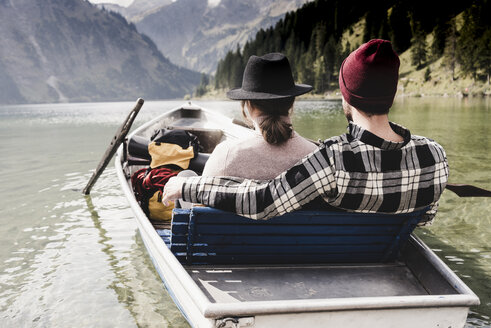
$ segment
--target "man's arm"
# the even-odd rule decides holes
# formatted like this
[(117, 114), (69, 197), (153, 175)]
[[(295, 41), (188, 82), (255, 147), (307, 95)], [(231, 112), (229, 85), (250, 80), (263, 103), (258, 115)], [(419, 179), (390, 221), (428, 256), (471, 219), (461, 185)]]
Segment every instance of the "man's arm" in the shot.
[(290, 169), (269, 182), (228, 177), (196, 177), (186, 179), (182, 186), (182, 197), (185, 201), (197, 203), (233, 212), (252, 219), (266, 219), (284, 214), (295, 210), (319, 196), (334, 195), (337, 189), (332, 167), (327, 155), (326, 148), (321, 147)]
[(431, 143), (434, 148), (434, 157), (438, 159), (438, 162), (435, 166), (434, 180), (435, 180), (434, 184), (436, 193), (435, 198), (433, 202), (429, 204), (429, 208), (423, 216), (422, 220), (418, 224), (418, 226), (428, 226), (432, 225), (438, 210), (440, 197), (444, 190), (448, 181), (449, 173), (449, 169), (448, 162), (445, 151), (442, 146), (435, 142), (436, 141), (431, 140)]

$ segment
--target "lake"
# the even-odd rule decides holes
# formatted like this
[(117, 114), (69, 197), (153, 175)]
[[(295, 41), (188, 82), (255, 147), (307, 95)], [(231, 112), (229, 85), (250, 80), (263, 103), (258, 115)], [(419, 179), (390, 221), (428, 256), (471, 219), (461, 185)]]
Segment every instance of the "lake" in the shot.
[[(134, 104), (130, 102), (115, 103), (97, 103), (0, 106), (0, 152), (2, 156), (0, 202), (0, 326), (8, 327), (189, 327), (166, 291), (147, 254), (132, 217), (132, 213), (121, 190), (111, 163), (93, 189), (90, 197), (83, 196), (81, 192), (101, 158), (115, 132)], [(489, 99), (425, 98), (398, 98), (390, 114), (390, 119), (409, 128), (413, 134), (423, 135), (436, 140), (446, 149), (450, 167), (450, 182), (472, 184), (491, 190), (491, 137), (490, 133), (491, 104)], [(446, 190), (441, 199), (439, 212), (432, 226), (418, 229), (417, 233), (481, 299), (481, 305), (471, 309), (467, 322), (467, 327), (491, 327), (491, 202), (489, 198), (461, 198)], [(322, 139), (345, 132), (347, 126), (339, 101), (297, 101), (292, 122), (299, 133), (309, 138)], [(185, 101), (154, 101), (145, 103), (133, 126), (137, 126), (163, 112), (180, 105)], [(240, 117), (238, 102), (220, 101), (198, 101), (197, 104), (230, 116)]]

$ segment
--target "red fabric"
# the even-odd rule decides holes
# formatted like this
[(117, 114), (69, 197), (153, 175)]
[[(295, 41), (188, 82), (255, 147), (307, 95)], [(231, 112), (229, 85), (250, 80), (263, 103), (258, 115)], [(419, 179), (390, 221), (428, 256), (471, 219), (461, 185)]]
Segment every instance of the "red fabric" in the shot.
[(390, 41), (378, 39), (374, 39), (362, 45), (348, 56), (341, 65), (339, 77), (339, 85), (344, 99), (351, 105), (356, 108), (366, 112), (375, 114), (387, 111), (391, 107), (397, 90), (398, 74), (400, 63), (399, 57), (392, 48)]
[(167, 168), (163, 167), (161, 168), (156, 168), (149, 171), (145, 168), (139, 170), (132, 175), (131, 180), (133, 189), (137, 200), (142, 201), (152, 196), (156, 191), (160, 190), (162, 191), (165, 185), (170, 178), (180, 173)]

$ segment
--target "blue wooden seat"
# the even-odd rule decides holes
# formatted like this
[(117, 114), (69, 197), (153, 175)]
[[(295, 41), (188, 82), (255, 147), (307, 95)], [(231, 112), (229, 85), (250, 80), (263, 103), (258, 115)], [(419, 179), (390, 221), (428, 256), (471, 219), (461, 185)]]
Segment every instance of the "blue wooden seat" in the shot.
[(400, 250), (419, 221), (424, 211), (396, 215), (382, 214), (368, 214), (326, 211), (299, 211), (263, 221), (252, 220), (220, 210), (204, 207), (195, 207), (191, 209), (175, 209), (173, 214), (170, 249), (182, 264), (299, 264), (340, 263), (358, 262), (362, 263), (389, 262), (396, 260)]

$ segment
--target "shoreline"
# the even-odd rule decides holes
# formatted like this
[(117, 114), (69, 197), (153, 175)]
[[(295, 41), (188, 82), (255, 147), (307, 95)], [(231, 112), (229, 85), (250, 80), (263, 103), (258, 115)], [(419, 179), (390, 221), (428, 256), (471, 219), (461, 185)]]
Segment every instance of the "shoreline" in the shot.
[[(461, 99), (465, 98), (484, 99), (491, 97), (491, 92), (464, 92), (466, 91), (458, 92), (447, 92), (443, 93), (439, 92), (423, 92), (422, 90), (418, 91), (405, 92), (399, 89), (394, 99), (405, 98), (457, 98)], [(339, 89), (321, 94), (311, 94), (298, 96), (296, 99), (301, 100), (341, 100), (341, 94)], [(215, 91), (205, 94), (202, 97), (190, 96), (182, 98), (186, 100), (192, 99), (197, 100), (228, 100), (225, 89), (220, 91)]]
[[(465, 88), (461, 91), (460, 84), (455, 86), (446, 92), (435, 91), (425, 82), (422, 87), (416, 88), (413, 87), (403, 88), (404, 78), (399, 81), (398, 90), (394, 99), (415, 98), (454, 98), (463, 99), (467, 98), (472, 99), (487, 99), (491, 97), (491, 87), (486, 83), (478, 84), (474, 84), (467, 88)], [(188, 100), (215, 101), (225, 101), (230, 100), (226, 95), (226, 89), (220, 90), (211, 90), (200, 97), (188, 94), (181, 98), (163, 99), (146, 99), (146, 101), (156, 101), (177, 100), (190, 101)], [(335, 89), (321, 94), (306, 94), (296, 97), (297, 100), (317, 101), (324, 100), (341, 100), (341, 94), (339, 89)], [(77, 100), (73, 101), (69, 100), (64, 102), (30, 103), (0, 103), (0, 106), (33, 105), (41, 105), (51, 103), (56, 104), (79, 103), (130, 102), (135, 100), (129, 99), (115, 99), (111, 100), (93, 100), (83, 101)]]

